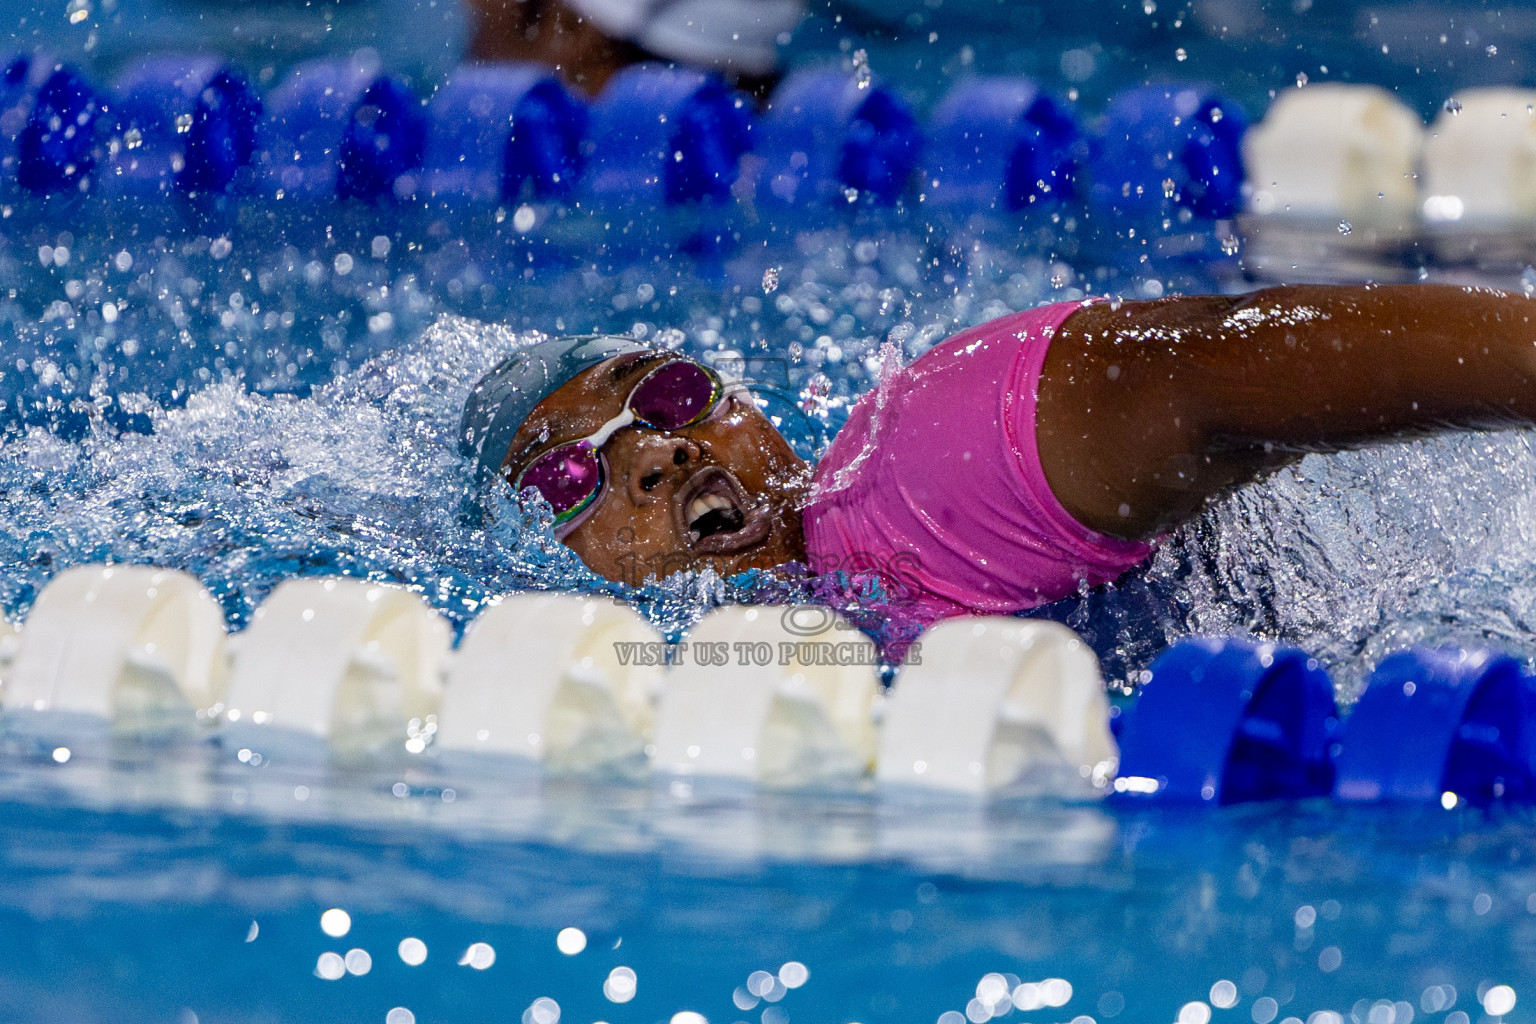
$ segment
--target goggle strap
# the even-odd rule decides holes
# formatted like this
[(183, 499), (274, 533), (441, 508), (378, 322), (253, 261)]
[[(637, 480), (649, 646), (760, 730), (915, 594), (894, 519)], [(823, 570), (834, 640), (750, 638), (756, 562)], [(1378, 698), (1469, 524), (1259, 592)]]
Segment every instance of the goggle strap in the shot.
[(596, 432), (580, 442), (595, 450), (600, 448), (610, 439), (613, 434), (634, 422), (636, 418), (635, 414), (627, 402), (621, 413), (608, 421)]

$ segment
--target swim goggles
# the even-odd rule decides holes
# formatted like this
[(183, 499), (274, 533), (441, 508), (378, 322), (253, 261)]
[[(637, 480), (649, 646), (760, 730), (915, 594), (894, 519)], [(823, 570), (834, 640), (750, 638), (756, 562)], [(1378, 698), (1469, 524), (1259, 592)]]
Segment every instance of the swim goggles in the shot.
[(606, 489), (607, 468), (600, 450), (617, 431), (636, 424), (658, 431), (676, 431), (701, 421), (716, 407), (724, 391), (721, 380), (709, 369), (692, 362), (674, 358), (652, 369), (633, 386), (620, 413), (586, 438), (557, 445), (539, 454), (518, 475), (513, 485), (516, 493), (532, 487), (547, 501), (555, 513), (554, 526), (558, 535), (575, 527)]

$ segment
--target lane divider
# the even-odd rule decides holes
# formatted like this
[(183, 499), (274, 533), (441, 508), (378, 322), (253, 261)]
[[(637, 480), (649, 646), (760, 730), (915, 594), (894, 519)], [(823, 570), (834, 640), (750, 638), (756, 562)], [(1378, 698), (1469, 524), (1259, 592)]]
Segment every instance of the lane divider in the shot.
[(893, 687), (884, 712), (876, 777), (881, 783), (977, 793), (1028, 788), (1047, 793), (1102, 792), (1114, 776), (1118, 753), (1108, 725), (1109, 710), (1096, 656), (1074, 632), (1059, 624), (1004, 617), (947, 620), (922, 634), (921, 664), (905, 666)]
[[(1442, 260), (1509, 261), (1529, 252), (1526, 228), (1536, 217), (1536, 92), (1517, 89), (1477, 89), (1451, 96), (1430, 128), (1387, 89), (1330, 81), (1282, 91), (1256, 127), (1231, 98), (1191, 83), (1152, 83), (1118, 92), (1094, 118), (1024, 77), (976, 78), (954, 84), (923, 121), (898, 91), (861, 68), (803, 68), (786, 76), (762, 110), (714, 74), (651, 63), (628, 66), (588, 105), (567, 92), (548, 68), (527, 64), (461, 67), (425, 91), (385, 70), (371, 52), (299, 63), (263, 98), (239, 68), (207, 55), (170, 53), (145, 58), (104, 91), (78, 70), (38, 51), (13, 54), (0, 68), (0, 168), (13, 169), (0, 188), (41, 194), (98, 189), (111, 194), (225, 193), (273, 199), (597, 205), (612, 208), (740, 203), (765, 209), (853, 203), (925, 205), (950, 213), (1058, 211), (1069, 202), (1141, 235), (1169, 235), (1168, 256), (1230, 258), (1242, 248), (1223, 239), (1219, 252), (1195, 237), (1232, 231), (1232, 217), (1257, 238), (1243, 258), (1251, 272), (1355, 256), (1411, 264), (1411, 246), (1425, 233)], [(541, 223), (537, 212), (513, 223), (521, 234)]]
[(701, 201), (721, 202), (729, 198), (738, 175), (740, 157), (751, 147), (751, 101), (725, 84), (717, 75), (657, 65), (634, 65), (615, 74), (591, 108), (587, 143), (588, 163), (584, 192), (598, 201), (620, 207), (643, 203), (643, 209)]
[(116, 82), (117, 102), (113, 104), (115, 135), (109, 149), (112, 171), (104, 186), (132, 196), (154, 196), (169, 182), (182, 193), (226, 192), (251, 163), (257, 148), (262, 103), (241, 71), (217, 58), (197, 55), (167, 55), (146, 60)]
[(418, 595), (396, 587), (347, 578), (306, 578), (284, 581), (258, 607), (248, 628), (232, 639), (228, 686), (218, 717), (223, 726), (221, 739), (228, 745), (255, 749), (294, 748), (301, 751), (319, 741), (344, 754), (399, 750), (409, 720), (423, 721), (437, 713), (442, 691), (442, 675), (450, 644), (450, 626)]
[(838, 643), (850, 656), (824, 660), (815, 654), (820, 648), (805, 644), (809, 657), (799, 656), (804, 639), (784, 626), (785, 608), (733, 606), (712, 611), (688, 634), (687, 645), (666, 678), (658, 708), (653, 768), (666, 773), (736, 778), (780, 787), (857, 778), (868, 772), (875, 753), (873, 712), (878, 685), (874, 645), (855, 630), (837, 630)]
[(1241, 144), (1248, 125), (1245, 113), (1235, 102), (1202, 86), (1153, 84), (1124, 91), (1110, 98), (1097, 133), (1090, 168), (1093, 180), (1090, 195), (1096, 208), (1152, 219), (1180, 209), (1200, 218), (1229, 218), (1241, 210), (1244, 179)]
[(570, 197), (585, 163), (580, 149), (587, 130), (587, 106), (572, 98), (549, 70), (530, 64), (466, 66), (455, 71), (433, 96), (428, 109), (429, 130), (425, 145), (423, 194), (492, 204), (525, 198), (550, 201)]
[(21, 627), (0, 619), (0, 734), (44, 752), (82, 737), (137, 741), (180, 735), (212, 738), (250, 763), (389, 757), (500, 759), (554, 772), (652, 771), (663, 776), (728, 779), (776, 788), (874, 783), (887, 791), (918, 789), (976, 796), (1034, 794), (1073, 799), (1110, 792), (1121, 801), (1215, 805), (1328, 796), (1343, 802), (1403, 801), (1457, 806), (1536, 802), (1536, 680), (1513, 658), (1482, 651), (1411, 649), (1383, 659), (1351, 712), (1341, 716), (1327, 671), (1303, 651), (1241, 638), (1180, 640), (1153, 662), (1116, 738), (1096, 656), (1074, 632), (1053, 622), (997, 617), (948, 620), (927, 631), (889, 689), (882, 692), (875, 645), (826, 608), (728, 605), (711, 611), (677, 643), (668, 642), (630, 607), (607, 599), (558, 593), (511, 594), (482, 613), (453, 652), (448, 622), (408, 589), (349, 578), (303, 578), (284, 582), (263, 601), (245, 631), (227, 638), (220, 606), (194, 576), (137, 564), (67, 568), (42, 589)]
[(1436, 257), (1447, 262), (1471, 261), (1523, 270), (1532, 260), (1531, 230), (1536, 224), (1536, 89), (1486, 88), (1457, 93), (1454, 102), (1443, 108), (1426, 133), (1421, 191), (1423, 216)]
[(302, 199), (354, 198), (371, 200), (413, 194), (423, 164), (427, 121), (421, 101), (404, 82), (381, 71), (375, 56), (342, 59), (318, 59), (301, 64), (269, 95), (260, 158), (266, 195)]
[(1265, 117), (1242, 141), (1252, 187), (1247, 209), (1258, 216), (1315, 222), (1332, 231), (1341, 219), (1360, 231), (1399, 234), (1409, 229), (1418, 217), (1417, 174), (1423, 152), (1423, 123), (1396, 95), (1375, 86), (1323, 83), (1282, 92)]
[(1394, 653), (1378, 665), (1347, 723), (1338, 757), (1337, 797), (1350, 801), (1397, 801), (1488, 804), (1500, 799), (1528, 803), (1536, 794), (1532, 773), (1536, 750), (1536, 687), (1513, 659), (1484, 652), (1414, 650)]
[(930, 154), (925, 163), (927, 201), (943, 208), (1018, 211), (1032, 206), (1057, 207), (1078, 197), (1079, 166), (1086, 154), (1086, 141), (1071, 109), (1027, 78), (978, 78), (954, 85), (932, 112), (928, 126)]
[(652, 706), (665, 670), (655, 654), (662, 646), (660, 635), (631, 608), (613, 601), (556, 593), (525, 593), (509, 596), (484, 612), (472, 623), (453, 658), (444, 691), (435, 743), (439, 751), (498, 755), (540, 762), (556, 770), (587, 770), (642, 760), (653, 729)]
[(905, 194), (921, 153), (923, 137), (912, 107), (887, 87), (872, 80), (833, 69), (812, 69), (789, 74), (775, 91), (768, 109), (756, 126), (756, 156), (761, 162), (756, 200), (767, 205), (804, 205), (818, 202), (845, 205), (864, 196), (886, 205)]
[(1127, 797), (1172, 802), (1228, 804), (1260, 800), (1305, 798), (1329, 793), (1334, 779), (1332, 746), (1338, 722), (1332, 683), (1317, 661), (1302, 651), (1240, 639), (1182, 641), (1160, 657), (1150, 668), (1151, 676), (1121, 732), (1121, 776), (1114, 782), (1115, 791)]
[(222, 610), (197, 579), (179, 571), (132, 565), (86, 565), (64, 570), (40, 593), (15, 644), (15, 654), (5, 668), (0, 702), (11, 731), (52, 731), (74, 724), (107, 727), (122, 733), (153, 733), (191, 727), (195, 710), (216, 702), (222, 682), (225, 629)]

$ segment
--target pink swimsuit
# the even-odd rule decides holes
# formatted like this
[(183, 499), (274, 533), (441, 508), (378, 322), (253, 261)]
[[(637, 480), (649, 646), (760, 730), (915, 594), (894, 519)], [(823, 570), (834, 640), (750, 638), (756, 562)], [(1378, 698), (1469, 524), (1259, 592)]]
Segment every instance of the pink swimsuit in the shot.
[(1050, 341), (1057, 327), (1084, 303), (1051, 304), (988, 322), (946, 340), (856, 403), (849, 420), (817, 467), (813, 497), (802, 515), (811, 567), (820, 573), (877, 574), (886, 584), (892, 604), (910, 602), (910, 615), (922, 623), (955, 615), (1014, 613), (1069, 596), (1082, 586), (1111, 581), (1148, 558), (1153, 546), (1100, 534), (1075, 521), (1052, 494), (1039, 460), (1034, 423), (1038, 385)]

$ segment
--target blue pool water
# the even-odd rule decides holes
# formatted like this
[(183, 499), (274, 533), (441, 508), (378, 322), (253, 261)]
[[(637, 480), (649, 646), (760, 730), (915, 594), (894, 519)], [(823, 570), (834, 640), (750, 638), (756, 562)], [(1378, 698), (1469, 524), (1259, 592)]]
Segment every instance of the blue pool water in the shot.
[[(555, 1000), (563, 1020), (665, 1020), (686, 1009), (716, 1020), (932, 1020), (965, 1010), (988, 974), (1012, 975), (1008, 985), (1062, 978), (1072, 986), (1065, 1005), (1006, 1019), (1171, 1021), (1190, 1003), (1217, 1004), (1214, 1020), (1364, 1020), (1386, 1000), (1399, 1020), (1480, 1020), (1478, 992), (1503, 983), (1525, 996), (1536, 951), (1536, 881), (1529, 816), (1341, 809), (1322, 803), (1203, 812), (1118, 812), (1059, 805), (894, 805), (856, 796), (713, 793), (545, 784), (525, 778), (414, 778), (396, 797), (387, 778), (306, 777), (307, 799), (294, 798), (294, 780), (162, 761), (153, 770), (111, 770), (86, 762), (6, 771), (0, 919), (8, 948), (0, 998), (8, 1019), (208, 1021), (381, 1021), (398, 1006), (424, 1021), (516, 1020), (541, 997)], [(794, 961), (809, 969), (807, 983), (773, 1000), (732, 1002), (755, 970), (772, 973)], [(368, 951), (369, 972), (328, 981), (315, 974), (322, 954)], [(618, 1005), (604, 998), (603, 983), (620, 966), (636, 974), (635, 1000)], [(320, 930), (322, 912), (346, 909), (352, 930), (336, 939)], [(574, 926), (587, 936), (585, 950), (571, 957), (556, 948), (557, 933)], [(426, 962), (410, 967), (396, 951), (407, 937), (426, 943)], [(496, 953), (485, 971), (459, 962), (476, 942)], [(182, 810), (155, 807), (173, 789)]]
[[(0, 1017), (20, 1021), (309, 1022), (500, 1021), (569, 1021), (665, 1021), (688, 1009), (710, 1020), (958, 1023), (977, 994), (1031, 983), (1061, 1004), (995, 1013), (1007, 1020), (1242, 1021), (1476, 1022), (1494, 985), (1536, 1000), (1536, 883), (1529, 811), (1341, 808), (1320, 801), (1195, 812), (1023, 802), (910, 801), (872, 792), (787, 794), (547, 779), (471, 766), (253, 767), (214, 747), (84, 748), (64, 765), (9, 746), (0, 758)], [(465, 393), (521, 332), (626, 331), (700, 355), (740, 354), (767, 364), (829, 430), (874, 377), (884, 342), (910, 359), (959, 327), (1054, 298), (1245, 288), (1237, 253), (1193, 261), (1067, 213), (958, 218), (855, 204), (772, 216), (529, 207), (301, 206), (234, 200), (127, 207), (101, 197), (0, 198), (0, 606), (18, 616), (62, 567), (110, 559), (184, 567), (210, 586), (236, 629), (277, 582), (295, 575), (342, 573), (407, 583), (462, 627), (490, 597), (528, 586), (610, 591), (555, 542), (535, 511), (477, 493), (453, 437)], [(1044, 610), (1087, 636), (1113, 684), (1127, 684), (1169, 641), (1193, 633), (1251, 633), (1315, 651), (1350, 697), (1375, 659), (1407, 642), (1472, 641), (1536, 655), (1536, 465), (1526, 433), (1500, 433), (1313, 459), (1219, 504), (1122, 585)], [(860, 3), (815, 12), (792, 48), (792, 61), (844, 60), (855, 42), (925, 110), (965, 69), (1034, 74), (1096, 111), (1112, 92), (1149, 77), (1208, 78), (1257, 115), (1300, 72), (1390, 83), (1425, 115), (1458, 87), (1519, 80), (1532, 61), (1531, 28), (1515, 8), (1137, 3), (1078, 13), (954, 1), (890, 13)], [(238, 58), (264, 87), (300, 58), (372, 44), (389, 66), (426, 82), (456, 62), (463, 24), (450, 5), (133, 5), (123, 0), (72, 23), (61, 10), (3, 5), (19, 44), (45, 43), (108, 79), (144, 49), (211, 46)], [(727, 597), (762, 596), (744, 582), (694, 578), (623, 594), (672, 634)], [(810, 971), (803, 986), (780, 990), (748, 979), (794, 962)], [(632, 1002), (605, 998), (604, 983), (621, 966), (638, 979)], [(354, 949), (369, 953), (369, 970), (327, 981), (334, 960)], [(352, 930), (332, 938), (320, 926), (329, 908), (348, 911)], [(585, 932), (585, 950), (566, 956), (555, 939), (568, 926)], [(426, 961), (411, 967), (397, 951), (407, 937), (426, 944)], [(1520, 288), (1520, 271), (1487, 282)]]

